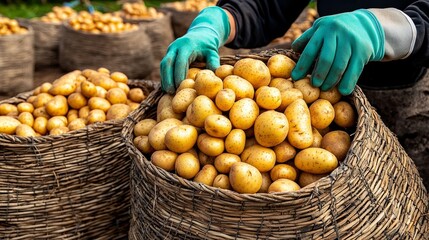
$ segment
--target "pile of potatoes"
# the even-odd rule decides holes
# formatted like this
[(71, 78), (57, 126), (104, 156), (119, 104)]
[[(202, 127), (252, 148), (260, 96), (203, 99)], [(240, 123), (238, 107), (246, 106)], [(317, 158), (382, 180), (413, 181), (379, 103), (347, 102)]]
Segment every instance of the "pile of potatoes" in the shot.
[(127, 19), (151, 19), (164, 17), (162, 12), (158, 12), (155, 8), (151, 7), (147, 7), (143, 2), (141, 3), (124, 3), (122, 6), (122, 17), (123, 17)]
[(88, 125), (99, 122), (122, 119), (139, 106), (146, 96), (141, 88), (131, 88), (127, 85), (128, 77), (124, 74), (120, 72), (116, 72), (110, 73), (108, 69), (104, 68), (96, 70), (86, 69), (82, 71), (78, 70), (68, 73), (55, 80), (53, 83), (46, 82), (36, 88), (26, 101), (16, 104), (4, 103), (0, 104), (0, 133), (5, 134), (15, 135), (23, 137), (35, 137), (47, 135), (57, 135), (84, 128)]
[(5, 35), (20, 34), (24, 34), (28, 32), (29, 31), (25, 28), (19, 25), (18, 21), (14, 19), (10, 19), (6, 17), (0, 17), (0, 36)]
[(125, 23), (121, 17), (111, 13), (102, 13), (98, 12), (90, 13), (86, 11), (80, 11), (76, 17), (69, 19), (69, 23), (71, 27), (77, 31), (82, 31), (96, 34), (103, 33), (118, 33), (128, 31), (132, 31), (138, 29), (138, 25), (129, 23)]
[(69, 7), (65, 6), (54, 6), (51, 12), (49, 12), (40, 18), (41, 21), (47, 23), (59, 23), (63, 22), (63, 21), (75, 16), (77, 14), (75, 10)]
[(174, 95), (163, 95), (157, 106), (156, 119), (143, 119), (134, 126), (134, 144), (144, 155), (149, 156), (153, 164), (168, 171), (176, 173), (178, 176), (215, 187), (233, 190), (239, 193), (265, 193), (295, 191), (331, 173), (346, 156), (351, 144), (351, 134), (356, 128), (357, 114), (353, 105), (334, 88), (328, 91), (323, 91), (311, 85), (309, 76), (293, 82), (289, 76), (296, 63), (285, 55), (278, 54), (271, 57), (266, 64), (262, 61), (250, 58), (245, 58), (238, 61), (233, 65), (222, 65), (214, 72), (210, 70), (193, 68), (189, 69), (187, 77), (180, 85)]
[(272, 43), (292, 42), (302, 35), (305, 31), (311, 27), (318, 16), (317, 10), (313, 8), (307, 8), (305, 12), (305, 17), (302, 18), (304, 19), (299, 19), (291, 25), (287, 32), (281, 37), (273, 40)]
[(188, 0), (184, 1), (178, 1), (170, 3), (166, 6), (172, 7), (177, 10), (180, 11), (192, 11), (192, 12), (196, 11), (198, 12), (207, 7), (211, 6), (215, 6), (217, 2), (216, 0)]

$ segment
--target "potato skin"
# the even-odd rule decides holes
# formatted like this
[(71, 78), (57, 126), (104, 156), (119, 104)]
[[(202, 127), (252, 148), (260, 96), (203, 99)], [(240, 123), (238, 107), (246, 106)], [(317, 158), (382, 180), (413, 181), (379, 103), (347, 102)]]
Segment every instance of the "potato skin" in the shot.
[(245, 130), (251, 128), (259, 114), (259, 108), (255, 101), (249, 98), (245, 98), (240, 100), (236, 101), (229, 112), (229, 118), (233, 126), (236, 128)]
[(276, 162), (276, 156), (274, 151), (270, 148), (264, 147), (256, 144), (245, 149), (241, 155), (241, 161), (249, 164), (257, 168), (261, 173), (270, 171), (274, 166)]
[(329, 173), (338, 167), (338, 161), (334, 154), (322, 148), (317, 148), (311, 147), (302, 150), (295, 155), (294, 163), (297, 168), (302, 171), (314, 174), (322, 174)]
[(165, 140), (164, 140), (166, 147), (172, 151), (179, 153), (183, 153), (188, 151), (192, 149), (196, 143), (198, 134), (196, 128), (194, 127), (195, 126), (183, 124), (185, 125), (180, 125), (172, 128), (166, 132), (165, 136)]
[(271, 78), (270, 70), (265, 63), (260, 60), (249, 58), (244, 58), (237, 61), (234, 65), (233, 74), (239, 76), (250, 82), (255, 90), (262, 86), (268, 86), (270, 82)]
[(238, 155), (242, 153), (244, 149), (246, 141), (246, 137), (245, 132), (241, 129), (234, 129), (226, 136), (225, 143), (225, 150), (229, 153), (235, 154)]
[(258, 116), (255, 122), (254, 127), (254, 134), (256, 139), (259, 144), (265, 147), (271, 147), (275, 146), (279, 144), (285, 140), (288, 134), (289, 130), (289, 124), (288, 120), (284, 114), (273, 110), (269, 110), (264, 112)]
[(20, 121), (12, 117), (8, 116), (0, 116), (0, 133), (11, 134), (15, 134), (16, 130), (16, 129), (21, 123)]
[(294, 61), (285, 55), (281, 54), (275, 54), (268, 59), (267, 64), (268, 67), (273, 78), (274, 77), (289, 78), (291, 77), (291, 73), (296, 64)]
[(200, 169), (200, 165), (199, 160), (192, 154), (187, 152), (179, 155), (176, 159), (175, 166), (175, 170), (178, 175), (186, 179), (191, 179), (196, 176)]
[(351, 145), (351, 141), (350, 136), (347, 132), (340, 130), (336, 130), (329, 132), (323, 136), (321, 143), (321, 147), (327, 150), (335, 155), (339, 161), (343, 161), (346, 157), (349, 149)]
[(194, 178), (193, 181), (205, 184), (209, 186), (212, 186), (215, 178), (217, 176), (217, 172), (214, 166), (209, 164), (202, 167), (202, 168), (197, 174)]
[(175, 168), (175, 163), (178, 156), (178, 154), (174, 152), (167, 150), (160, 150), (152, 153), (151, 157), (151, 161), (154, 165), (159, 167), (167, 171), (173, 171)]
[(291, 180), (287, 179), (278, 179), (271, 184), (268, 189), (268, 193), (283, 192), (287, 192), (298, 191), (300, 188), (300, 186), (295, 182)]
[(357, 119), (357, 115), (351, 104), (345, 101), (340, 101), (333, 105), (335, 113), (335, 115), (334, 122), (339, 126), (345, 128), (350, 128), (356, 125)]
[(311, 119), (311, 125), (318, 129), (323, 129), (329, 126), (333, 121), (335, 117), (335, 113), (334, 108), (331, 103), (327, 100), (323, 99), (318, 99), (309, 106), (309, 108)]
[(297, 99), (286, 108), (285, 113), (289, 123), (289, 131), (287, 137), (289, 143), (293, 146), (299, 149), (303, 149), (308, 147), (312, 145), (313, 141), (313, 137), (310, 112), (305, 101), (302, 99)]
[(148, 135), (150, 144), (155, 150), (164, 150), (168, 148), (165, 144), (165, 136), (168, 130), (172, 128), (183, 124), (180, 120), (172, 118), (170, 118), (162, 121), (156, 124), (151, 130)]
[(249, 193), (249, 194), (258, 192), (262, 185), (262, 176), (258, 169), (251, 165), (247, 163), (242, 162), (238, 162), (233, 164), (230, 171), (229, 176), (230, 182), (232, 189), (239, 193)]
[(253, 99), (255, 92), (254, 88), (253, 88), (252, 84), (243, 78), (236, 75), (231, 75), (226, 77), (223, 81), (224, 87), (224, 89), (230, 89), (234, 91), (236, 97), (236, 101), (244, 98), (249, 98)]

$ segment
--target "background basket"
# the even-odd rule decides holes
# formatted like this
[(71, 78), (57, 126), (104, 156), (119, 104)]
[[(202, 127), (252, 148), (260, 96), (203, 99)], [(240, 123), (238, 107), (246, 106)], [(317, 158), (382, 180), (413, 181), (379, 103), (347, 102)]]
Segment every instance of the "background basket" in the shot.
[[(125, 119), (102, 122), (90, 125), (83, 129), (56, 136), (31, 137), (27, 138), (4, 134), (0, 134), (0, 239), (126, 239), (129, 226), (129, 174), (131, 162), (121, 133)], [(154, 93), (160, 88), (159, 83), (151, 81), (129, 81), (130, 87), (141, 87), (145, 94), (149, 95), (142, 105), (146, 106), (154, 104)], [(13, 98), (2, 101), (0, 103), (18, 103), (23, 101), (32, 93), (24, 93)]]
[[(235, 192), (211, 187), (184, 179), (155, 166), (132, 144), (132, 125), (128, 118), (124, 130), (127, 135), (127, 146), (132, 159), (131, 176), (131, 223), (129, 235), (130, 239), (426, 239), (429, 234), (429, 200), (427, 192), (413, 162), (405, 152), (395, 137), (384, 124), (369, 103), (358, 86), (350, 98), (358, 113), (358, 123), (348, 155), (341, 165), (328, 176), (296, 192), (269, 194), (239, 194)], [(267, 61), (270, 51), (256, 55), (229, 56), (221, 58), (223, 63), (244, 57), (252, 57)], [(145, 118), (155, 118), (156, 106), (144, 112), (133, 116), (133, 123)], [(283, 52), (289, 56), (291, 52)]]

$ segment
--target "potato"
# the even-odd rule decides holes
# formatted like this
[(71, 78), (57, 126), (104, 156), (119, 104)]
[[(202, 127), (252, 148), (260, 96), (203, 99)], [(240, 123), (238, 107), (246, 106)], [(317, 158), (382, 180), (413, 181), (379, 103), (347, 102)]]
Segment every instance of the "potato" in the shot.
[(104, 111), (100, 109), (93, 109), (95, 110), (90, 110), (87, 117), (85, 118), (87, 122), (88, 125), (91, 124), (99, 122), (103, 122), (106, 121), (106, 115)]
[(279, 107), (280, 106), (282, 101), (281, 94), (280, 90), (274, 87), (264, 86), (262, 86), (257, 90), (255, 94), (256, 102), (257, 103), (259, 107), (269, 110), (273, 110)]
[(295, 88), (292, 88), (288, 89), (281, 91), (281, 103), (279, 107), (275, 110), (283, 112), (286, 108), (288, 106), (294, 101), (297, 99), (303, 99), (303, 95), (301, 91)]
[(48, 119), (47, 126), (46, 126), (48, 131), (50, 131), (55, 128), (63, 127), (67, 127), (68, 124), (67, 121), (66, 117), (62, 116), (55, 116)]
[(172, 100), (174, 97), (174, 95), (166, 94), (164, 94), (160, 99), (158, 102), (157, 107), (157, 116), (160, 115), (161, 111), (167, 107), (172, 105)]
[(25, 124), (31, 127), (33, 127), (34, 123), (34, 117), (31, 113), (27, 112), (23, 112), (19, 114), (18, 119), (22, 124)]
[(69, 106), (74, 109), (79, 109), (87, 105), (87, 100), (85, 96), (81, 93), (73, 93), (68, 96), (67, 101)]
[(244, 58), (237, 61), (234, 66), (233, 74), (241, 77), (245, 79), (251, 83), (254, 89), (257, 89), (262, 86), (268, 86), (270, 82), (271, 78), (270, 70), (265, 63), (260, 60), (249, 58)]
[(237, 162), (241, 162), (241, 160), (239, 156), (235, 154), (227, 153), (222, 153), (215, 158), (214, 162), (214, 166), (217, 171), (221, 173), (228, 174), (230, 171), (232, 165)]
[(289, 143), (296, 148), (303, 149), (309, 147), (313, 142), (313, 137), (310, 112), (306, 103), (303, 99), (297, 99), (288, 106), (285, 111), (286, 118), (288, 119), (289, 125), (289, 131), (287, 137)]
[(299, 89), (302, 93), (303, 94), (303, 98), (307, 104), (310, 104), (318, 99), (320, 95), (320, 89), (317, 87), (312, 86), (311, 83), (310, 78), (307, 77), (296, 81), (294, 83), (294, 88), (295, 88)]
[(206, 155), (206, 154), (201, 151), (198, 151), (197, 155), (198, 153), (197, 159), (198, 157), (201, 166), (203, 166), (209, 164), (214, 165), (214, 163), (215, 157)]
[(207, 116), (214, 114), (221, 114), (222, 112), (218, 109), (214, 103), (209, 97), (202, 95), (198, 96), (197, 96), (189, 107), (189, 111), (186, 112), (186, 116), (189, 122), (193, 125), (197, 127), (204, 127), (204, 122)]
[(224, 189), (231, 189), (229, 178), (227, 175), (223, 174), (218, 174), (215, 178), (213, 182), (213, 187)]
[(334, 154), (322, 148), (317, 148), (311, 147), (302, 150), (298, 152), (294, 160), (294, 163), (297, 168), (302, 171), (314, 174), (320, 174), (329, 173), (335, 169), (338, 165), (338, 161)]
[(233, 74), (233, 72), (234, 66), (226, 64), (223, 64), (215, 70), (215, 75), (221, 79), (223, 80), (226, 77)]
[(53, 99), (53, 96), (48, 93), (39, 93), (33, 102), (33, 105), (35, 109), (40, 107), (44, 107), (46, 103), (52, 99)]
[(51, 117), (50, 116), (46, 111), (46, 108), (44, 107), (38, 107), (40, 108), (36, 108), (33, 112), (33, 116), (36, 118), (39, 117), (43, 117), (47, 119)]
[(256, 144), (245, 149), (241, 155), (241, 161), (249, 164), (257, 168), (261, 173), (270, 171), (274, 166), (276, 162), (276, 156), (274, 151), (270, 148), (264, 147)]
[(144, 154), (150, 154), (154, 152), (155, 151), (151, 145), (150, 145), (148, 136), (140, 136), (136, 138), (139, 138), (136, 144), (135, 144), (138, 150), (142, 152)]
[(284, 78), (280, 78), (276, 77), (271, 80), (269, 85), (270, 87), (274, 87), (280, 90), (280, 92), (284, 91), (285, 90), (293, 88), (293, 82), (290, 80)]
[(34, 121), (33, 128), (36, 132), (42, 135), (45, 135), (47, 132), (47, 125), (48, 121), (47, 118), (43, 117), (37, 117)]
[(110, 78), (116, 82), (121, 83), (127, 84), (128, 80), (128, 78), (124, 73), (120, 72), (113, 72), (112, 74), (111, 72)]
[(324, 177), (330, 175), (328, 174), (313, 174), (305, 172), (302, 172), (299, 177), (298, 180), (298, 182), (301, 187), (302, 188), (306, 186), (311, 184), (311, 183), (315, 182)]
[(230, 183), (233, 190), (239, 193), (250, 193), (250, 194), (258, 192), (262, 185), (262, 176), (258, 169), (251, 165), (247, 163), (243, 162), (237, 162), (232, 165), (229, 175)]
[(236, 97), (235, 92), (231, 89), (227, 88), (219, 91), (215, 98), (215, 103), (218, 108), (222, 111), (229, 111), (233, 105), (236, 99)]
[(195, 79), (195, 83), (194, 88), (196, 91), (197, 95), (204, 95), (208, 97), (213, 100), (215, 99), (217, 93), (222, 89), (223, 89), (223, 81), (213, 73), (213, 71), (206, 69), (198, 72)]
[(226, 77), (223, 81), (223, 88), (226, 89), (230, 89), (234, 91), (236, 97), (236, 101), (244, 98), (248, 98), (253, 99), (255, 92), (254, 88), (253, 88), (252, 84), (245, 79), (235, 75), (231, 75)]
[(245, 132), (241, 129), (232, 129), (225, 139), (225, 148), (226, 152), (234, 154), (239, 155), (243, 152), (245, 145), (246, 141), (246, 137)]
[(33, 95), (27, 98), (27, 103), (29, 103), (33, 105), (33, 109), (34, 108), (34, 104), (33, 104), (37, 98), (38, 97)]
[(165, 144), (165, 136), (168, 130), (172, 128), (183, 124), (180, 120), (172, 118), (169, 118), (157, 123), (152, 129), (149, 133), (149, 136), (148, 134), (150, 145), (156, 150), (164, 150), (168, 148)]
[(199, 150), (205, 154), (209, 156), (217, 156), (224, 152), (224, 142), (222, 139), (214, 137), (211, 136), (206, 133), (205, 133), (198, 135), (197, 141), (197, 145)]
[(148, 97), (144, 94), (144, 93), (142, 89), (138, 88), (132, 88), (128, 93), (128, 97), (131, 101), (135, 102), (140, 103)]
[(17, 105), (17, 109), (19, 113), (27, 112), (32, 113), (34, 110), (34, 106), (30, 103), (26, 102), (22, 102)]
[(251, 128), (259, 114), (259, 108), (255, 101), (249, 98), (244, 98), (235, 102), (229, 112), (229, 118), (232, 124), (235, 128), (237, 128), (245, 130)]
[(201, 69), (197, 68), (190, 68), (187, 73), (186, 79), (190, 79), (195, 80), (196, 76), (199, 71), (201, 71)]
[(217, 172), (214, 166), (212, 165), (206, 165), (202, 167), (202, 168), (195, 176), (193, 180), (195, 182), (201, 183), (205, 184), (209, 186), (212, 186), (215, 178), (217, 176)]
[(189, 153), (182, 153), (176, 158), (175, 167), (176, 174), (186, 179), (190, 179), (194, 178), (199, 171), (200, 169), (200, 165), (199, 161), (193, 154)]
[(285, 140), (281, 143), (275, 146), (274, 147), (273, 149), (276, 155), (276, 162), (279, 163), (283, 163), (290, 160), (294, 158), (296, 154), (296, 149)]
[(103, 74), (99, 74), (97, 75), (93, 75), (89, 77), (88, 76), (88, 80), (95, 84), (97, 86), (101, 87), (107, 91), (113, 88), (116, 88), (118, 84), (107, 75)]
[(325, 91), (321, 91), (320, 94), (319, 98), (322, 99), (328, 100), (332, 105), (340, 101), (342, 97), (342, 96), (337, 87), (334, 87), (329, 90)]
[(16, 135), (22, 137), (33, 137), (37, 136), (36, 133), (32, 127), (25, 124), (21, 124), (17, 126), (16, 131)]
[(95, 96), (92, 97), (94, 97), (105, 98), (107, 93), (107, 90), (99, 86), (96, 86), (96, 88), (97, 92)]
[(270, 175), (270, 173), (268, 172), (263, 172), (265, 173), (261, 173), (262, 177), (262, 185), (258, 192), (259, 193), (268, 193), (268, 189), (272, 182)]
[(286, 56), (281, 54), (275, 54), (268, 59), (267, 64), (268, 67), (272, 77), (289, 78), (291, 77), (291, 73), (296, 64), (293, 60)]
[(300, 186), (295, 182), (291, 180), (287, 179), (278, 179), (271, 184), (268, 189), (268, 193), (285, 192), (291, 192), (300, 190)]
[(70, 131), (69, 130), (67, 127), (62, 126), (62, 127), (55, 128), (50, 131), (49, 134), (50, 135), (61, 135), (66, 133)]
[(188, 125), (184, 124), (182, 125), (176, 126), (172, 128), (166, 132), (164, 142), (167, 148), (172, 151), (179, 153), (183, 153), (188, 151), (192, 149), (197, 141), (198, 133), (195, 127), (191, 125)]
[(227, 136), (230, 132), (232, 128), (232, 125), (230, 120), (226, 117), (222, 115), (218, 114), (215, 114), (207, 116), (204, 122), (204, 128), (207, 134), (214, 137), (223, 138)]
[(323, 129), (327, 127), (333, 122), (335, 115), (334, 107), (332, 105), (328, 100), (323, 99), (319, 99), (315, 101), (309, 106), (309, 109), (311, 118), (311, 122), (312, 126), (318, 129)]
[(48, 82), (46, 82), (40, 85), (40, 93), (47, 93), (52, 86), (52, 83)]
[(177, 113), (173, 111), (172, 105), (168, 105), (170, 106), (165, 106), (159, 113), (157, 116), (157, 121), (159, 122), (169, 118), (181, 119), (184, 117), (185, 113)]
[(151, 163), (158, 167), (159, 167), (167, 171), (172, 171), (175, 169), (175, 165), (178, 154), (174, 152), (167, 150), (160, 150), (152, 153), (151, 158)]
[(151, 129), (155, 126), (157, 122), (153, 119), (151, 119), (147, 118), (140, 121), (134, 126), (133, 130), (134, 136), (148, 136), (149, 133)]
[(254, 133), (257, 143), (265, 147), (273, 147), (283, 142), (286, 138), (288, 134), (289, 130), (289, 124), (288, 120), (284, 114), (273, 110), (268, 111), (264, 112), (258, 116), (255, 122), (254, 127)]
[(195, 84), (195, 83), (194, 79), (184, 79), (180, 84), (178, 88), (176, 89), (176, 93), (186, 88), (188, 88), (193, 89)]
[(96, 70), (100, 73), (106, 74), (106, 75), (110, 74), (110, 72), (107, 68), (101, 67)]
[(257, 144), (256, 139), (254, 137), (250, 137), (246, 139), (245, 145), (244, 149), (246, 149), (256, 144)]
[(99, 97), (91, 97), (88, 101), (88, 105), (90, 109), (90, 110), (99, 109), (105, 112), (107, 112), (111, 106), (111, 103), (107, 100), (103, 98)]
[(119, 88), (123, 90), (127, 96), (128, 99), (128, 93), (129, 95), (130, 88), (127, 84), (119, 82), (117, 82), (118, 87), (116, 88)]
[(350, 128), (356, 125), (357, 119), (357, 115), (354, 109), (351, 104), (345, 101), (340, 101), (333, 105), (335, 113), (335, 115), (334, 122), (339, 126), (345, 128)]
[(75, 92), (77, 87), (74, 82), (70, 81), (71, 82), (66, 82), (54, 84), (52, 86), (49, 90), (48, 93), (55, 96), (56, 95), (67, 96)]
[(67, 126), (70, 131), (78, 130), (86, 127), (86, 119), (81, 118), (77, 118), (73, 120), (74, 121), (69, 122)]
[(288, 179), (294, 181), (295, 181), (297, 177), (297, 173), (294, 167), (291, 166), (287, 164), (277, 164), (271, 169), (270, 174), (270, 176), (273, 182), (279, 179)]
[(56, 96), (46, 103), (45, 108), (47, 113), (51, 116), (64, 116), (67, 114), (68, 110), (68, 105), (66, 96), (58, 95)]
[(9, 134), (15, 134), (16, 130), (16, 129), (21, 123), (20, 121), (12, 117), (8, 116), (0, 116), (0, 133)]
[(197, 96), (197, 93), (195, 89), (190, 88), (186, 88), (176, 93), (176, 94), (171, 101), (172, 110), (176, 113), (182, 113), (186, 112), (186, 111), (189, 106)]
[(116, 120), (123, 119), (127, 117), (131, 111), (131, 109), (127, 104), (123, 104), (117, 103), (119, 104), (113, 104), (108, 110), (106, 114), (106, 120)]
[(126, 104), (127, 102), (127, 95), (121, 88), (115, 87), (117, 88), (112, 88), (108, 90), (106, 94), (106, 98), (112, 105), (115, 104)]
[(88, 117), (91, 110), (90, 110), (89, 106), (85, 106), (83, 107), (80, 109), (79, 109), (78, 113), (78, 117), (81, 118), (87, 119), (86, 118)]
[(317, 129), (313, 127), (312, 129), (313, 137), (313, 142), (311, 146), (312, 147), (321, 147), (322, 137), (322, 136)]
[(136, 102), (129, 101), (128, 103), (127, 101), (127, 105), (130, 107), (131, 111), (133, 111), (139, 108), (140, 106), (140, 104), (138, 103), (134, 103)]
[(339, 161), (343, 161), (346, 157), (349, 149), (351, 145), (351, 141), (350, 136), (347, 132), (340, 130), (336, 130), (334, 131), (328, 132), (328, 133), (324, 135), (321, 141), (321, 148), (325, 149), (334, 154)]

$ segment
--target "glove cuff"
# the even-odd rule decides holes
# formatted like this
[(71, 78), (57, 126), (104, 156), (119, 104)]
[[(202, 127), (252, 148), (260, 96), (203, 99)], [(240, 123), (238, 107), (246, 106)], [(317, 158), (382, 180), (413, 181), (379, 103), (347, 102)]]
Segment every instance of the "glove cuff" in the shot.
[(367, 31), (367, 33), (372, 42), (374, 51), (370, 59), (372, 61), (378, 61), (382, 60), (385, 54), (385, 34), (383, 29), (380, 23), (375, 15), (370, 11), (366, 9), (360, 9), (354, 11), (355, 16), (359, 18), (361, 22), (364, 26)]

